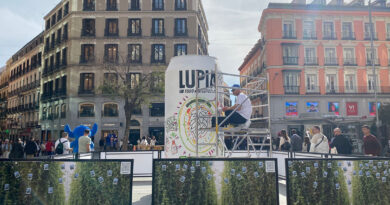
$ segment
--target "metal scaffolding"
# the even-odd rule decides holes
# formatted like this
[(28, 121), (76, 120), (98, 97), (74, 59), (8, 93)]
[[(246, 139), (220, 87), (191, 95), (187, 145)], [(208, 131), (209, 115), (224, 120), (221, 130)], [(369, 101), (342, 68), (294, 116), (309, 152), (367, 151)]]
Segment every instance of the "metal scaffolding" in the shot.
[[(272, 155), (272, 139), (270, 131), (271, 129), (270, 108), (269, 104), (270, 100), (269, 91), (268, 76), (264, 77), (258, 77), (223, 73), (216, 70), (213, 72), (200, 75), (198, 71), (195, 76), (196, 92), (196, 119), (196, 156), (198, 156), (199, 150), (199, 146), (215, 146), (216, 154), (218, 156), (230, 157), (234, 152), (238, 152), (242, 143), (246, 141), (246, 148), (249, 158), (251, 155), (251, 151), (260, 156), (262, 150), (270, 149), (269, 156), (270, 158)], [(240, 78), (241, 86), (240, 90), (244, 91), (248, 97), (232, 111), (221, 123), (217, 121), (221, 111), (219, 108), (221, 96), (226, 95), (231, 96), (232, 94), (228, 91), (234, 87), (223, 85), (223, 76), (227, 76)], [(213, 88), (212, 88), (215, 93), (215, 98), (212, 100), (215, 104), (215, 111), (213, 117), (208, 116), (199, 116), (198, 110), (199, 108), (199, 94), (204, 89), (211, 89), (209, 88), (199, 88), (198, 81), (199, 78), (204, 78), (205, 75), (215, 75), (215, 82)], [(233, 128), (220, 128), (246, 101), (251, 99), (259, 99), (262, 104), (256, 105), (252, 105), (252, 114), (251, 119), (244, 124), (240, 124)], [(199, 143), (199, 139), (198, 135), (200, 130), (205, 130), (216, 133), (217, 138), (215, 142), (211, 143)], [(201, 128), (199, 125), (199, 118), (210, 118), (210, 123), (214, 116), (216, 121), (216, 128)], [(229, 149), (225, 142), (225, 138), (232, 138), (233, 146)], [(253, 110), (262, 109), (262, 116), (253, 115)], [(263, 126), (250, 126), (252, 122), (261, 122)], [(219, 155), (220, 148), (223, 153)]]

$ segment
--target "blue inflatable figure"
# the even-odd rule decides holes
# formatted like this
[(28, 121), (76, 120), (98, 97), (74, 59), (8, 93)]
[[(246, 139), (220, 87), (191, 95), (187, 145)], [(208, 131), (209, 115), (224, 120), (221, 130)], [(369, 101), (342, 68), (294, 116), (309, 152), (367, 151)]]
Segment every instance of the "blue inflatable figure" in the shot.
[[(86, 130), (90, 130), (89, 138), (90, 137), (95, 135), (98, 129), (98, 125), (95, 123), (91, 130), (88, 126), (82, 125), (81, 125), (73, 129), (75, 130), (72, 131), (67, 123), (66, 127), (65, 125), (64, 131), (67, 132), (70, 138), (74, 138), (75, 139), (70, 145), (73, 150), (74, 153), (78, 153), (78, 139), (82, 136), (84, 135), (84, 131)], [(93, 141), (90, 146), (92, 150), (94, 147)]]

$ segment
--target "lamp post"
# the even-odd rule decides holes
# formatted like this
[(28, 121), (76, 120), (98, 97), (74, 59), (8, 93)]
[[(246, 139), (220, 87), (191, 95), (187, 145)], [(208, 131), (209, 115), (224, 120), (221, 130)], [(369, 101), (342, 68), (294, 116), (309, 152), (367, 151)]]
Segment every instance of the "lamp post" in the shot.
[[(376, 125), (378, 128), (379, 124), (378, 104), (377, 93), (377, 78), (375, 65), (374, 58), (374, 47), (373, 38), (374, 32), (372, 20), (372, 5), (371, 0), (369, 0), (369, 15), (370, 33), (371, 52), (371, 64), (373, 72), (374, 78), (374, 83), (373, 87), (374, 91), (374, 101), (375, 99), (374, 105), (376, 109), (375, 115), (376, 119)], [(373, 2), (375, 4), (376, 2), (377, 1)]]

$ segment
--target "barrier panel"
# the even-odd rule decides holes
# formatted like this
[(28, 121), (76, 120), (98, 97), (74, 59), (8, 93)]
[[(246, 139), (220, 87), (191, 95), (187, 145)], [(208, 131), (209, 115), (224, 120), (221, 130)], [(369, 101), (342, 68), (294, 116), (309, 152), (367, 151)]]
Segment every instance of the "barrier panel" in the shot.
[(132, 188), (133, 166), (133, 160), (104, 160), (100, 161), (94, 160), (0, 160), (0, 204), (20, 204), (39, 205), (43, 204), (47, 205), (56, 204), (81, 204), (85, 205), (116, 204), (127, 205), (132, 203)]
[(257, 204), (279, 204), (278, 173), (276, 159), (270, 158), (215, 158), (211, 159), (201, 158), (187, 158), (185, 159), (157, 159), (153, 160), (153, 175), (152, 204)]
[(352, 204), (356, 205), (377, 204), (390, 204), (390, 180), (389, 175), (390, 171), (389, 164), (390, 158), (338, 158), (316, 159), (304, 159), (285, 159), (285, 165), (287, 168), (287, 204)]

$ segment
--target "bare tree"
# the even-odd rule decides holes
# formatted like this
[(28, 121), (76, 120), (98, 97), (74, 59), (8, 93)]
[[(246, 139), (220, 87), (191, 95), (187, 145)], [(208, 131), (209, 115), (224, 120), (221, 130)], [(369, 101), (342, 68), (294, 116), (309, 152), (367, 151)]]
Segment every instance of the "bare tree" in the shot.
[(161, 98), (164, 94), (164, 71), (143, 71), (135, 70), (136, 65), (125, 59), (130, 59), (121, 57), (121, 63), (118, 63), (118, 56), (116, 59), (106, 57), (103, 65), (106, 72), (104, 82), (99, 88), (104, 95), (109, 95), (115, 98), (119, 98), (124, 100), (124, 109), (126, 121), (125, 124), (125, 130), (123, 148), (124, 150), (128, 150), (128, 143), (130, 131), (129, 129), (131, 122), (133, 113), (142, 107), (142, 105), (149, 104), (149, 101), (154, 98)]

